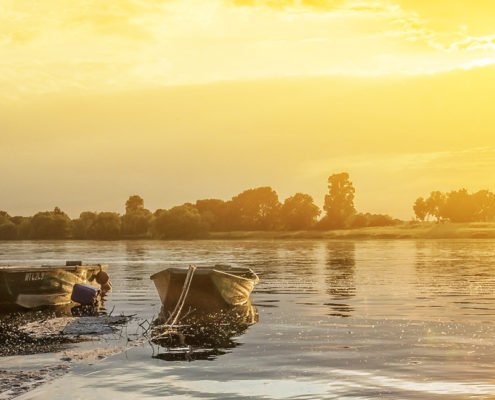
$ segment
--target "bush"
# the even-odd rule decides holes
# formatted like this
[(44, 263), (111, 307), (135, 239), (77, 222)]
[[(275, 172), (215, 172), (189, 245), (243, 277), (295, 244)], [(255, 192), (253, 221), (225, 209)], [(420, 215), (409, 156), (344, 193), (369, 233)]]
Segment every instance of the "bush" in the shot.
[(0, 225), (0, 240), (12, 240), (17, 239), (17, 228), (15, 224), (9, 221)]

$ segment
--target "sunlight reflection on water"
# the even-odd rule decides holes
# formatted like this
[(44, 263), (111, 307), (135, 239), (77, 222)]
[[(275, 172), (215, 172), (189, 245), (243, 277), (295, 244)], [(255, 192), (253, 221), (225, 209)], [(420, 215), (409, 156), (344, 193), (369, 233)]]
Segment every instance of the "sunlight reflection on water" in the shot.
[(259, 322), (231, 339), (232, 344), (207, 360), (170, 362), (153, 356), (164, 349), (146, 344), (93, 365), (77, 365), (73, 373), (30, 394), (25, 397), (61, 399), (68, 397), (85, 398), (97, 393), (123, 399), (168, 396), (176, 398), (373, 398), (462, 399), (495, 397), (494, 374), (495, 240), (369, 241), (346, 241), (300, 240), (250, 241), (133, 242), (0, 242), (0, 263), (46, 263), (68, 259), (109, 263), (114, 289), (104, 307), (150, 319), (158, 314), (161, 305), (149, 275), (171, 265), (226, 263), (252, 267), (262, 279), (251, 298), (259, 313)]

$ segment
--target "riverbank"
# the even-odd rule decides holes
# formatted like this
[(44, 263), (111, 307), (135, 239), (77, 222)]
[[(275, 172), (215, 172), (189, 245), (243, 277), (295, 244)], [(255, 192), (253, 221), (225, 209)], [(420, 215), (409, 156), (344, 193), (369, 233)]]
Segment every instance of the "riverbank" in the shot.
[(313, 230), (307, 231), (244, 231), (222, 232), (210, 232), (208, 239), (234, 240), (251, 239), (265, 239), (269, 240), (284, 239), (456, 239), (454, 238), (466, 239), (495, 238), (495, 223), (491, 222), (487, 223), (446, 223), (424, 222), (410, 222), (392, 226), (349, 229), (322, 231)]
[[(455, 223), (415, 222), (406, 222), (391, 226), (384, 226), (334, 230), (268, 231), (240, 231), (208, 232), (193, 238), (185, 238), (179, 237), (171, 239), (162, 239), (152, 238), (148, 236), (128, 237), (116, 239), (101, 239), (96, 241), (165, 241), (188, 240), (267, 240), (290, 239), (313, 239), (356, 240), (361, 239), (365, 240), (380, 239), (495, 239), (495, 222)], [(68, 238), (52, 239), (38, 239), (38, 241), (72, 241), (92, 241), (95, 239), (74, 239)], [(14, 241), (34, 241), (31, 239), (22, 239), (18, 240), (0, 240), (5, 242)]]
[(10, 400), (31, 391), (68, 373), (76, 363), (94, 363), (126, 349), (135, 337), (131, 337), (122, 334), (130, 319), (125, 316), (108, 316), (104, 315), (84, 317), (60, 316), (41, 311), (0, 315), (0, 358), (2, 365), (0, 372), (0, 400)]

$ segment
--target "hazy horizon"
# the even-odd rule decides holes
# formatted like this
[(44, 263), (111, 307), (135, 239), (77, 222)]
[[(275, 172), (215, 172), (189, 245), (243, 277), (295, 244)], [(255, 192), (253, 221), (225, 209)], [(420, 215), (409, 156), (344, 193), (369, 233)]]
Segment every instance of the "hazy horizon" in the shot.
[(103, 5), (53, 0), (41, 3), (33, 1), (5, 4), (3, 26), (0, 30), (0, 48), (9, 62), (0, 63), (0, 163), (3, 173), (0, 208), (12, 214), (28, 215), (58, 206), (73, 217), (86, 210), (123, 212), (125, 200), (134, 193), (142, 196), (148, 209), (164, 208), (205, 198), (228, 199), (249, 187), (272, 186), (283, 200), (297, 192), (309, 193), (321, 208), (329, 174), (348, 171), (356, 189), (356, 209), (361, 212), (384, 213), (404, 220), (413, 217), (413, 200), (434, 190), (447, 191), (464, 187), (470, 191), (495, 190), (493, 167), (495, 163), (495, 118), (491, 109), (495, 96), (495, 42), (490, 7), (481, 1), (431, 2), (402, 0), (370, 2), (344, 1), (233, 1), (211, 0), (205, 3), (172, 0), (144, 3), (136, 0), (110, 1)]

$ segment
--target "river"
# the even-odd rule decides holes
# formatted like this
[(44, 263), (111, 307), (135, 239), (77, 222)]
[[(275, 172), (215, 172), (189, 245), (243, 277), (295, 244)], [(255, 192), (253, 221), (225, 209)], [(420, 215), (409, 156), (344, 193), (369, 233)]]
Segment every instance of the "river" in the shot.
[[(99, 362), (76, 364), (69, 373), (25, 395), (25, 399), (77, 399), (100, 398), (137, 399), (166, 397), (188, 399), (220, 398), (225, 399), (265, 398), (322, 399), (458, 399), (495, 397), (495, 240), (383, 240), (341, 241), (309, 240), (179, 241), (120, 241), (114, 242), (68, 241), (0, 242), (0, 264), (46, 264), (76, 259), (108, 265), (114, 289), (103, 306), (114, 313), (135, 314), (139, 320), (152, 320), (160, 312), (160, 301), (149, 275), (172, 265), (227, 263), (252, 268), (261, 278), (251, 298), (257, 313), (257, 323), (231, 335), (227, 343), (202, 359), (162, 357), (167, 351), (156, 344), (146, 342)], [(6, 369), (8, 363), (29, 364), (40, 355), (9, 358), (0, 364)]]

